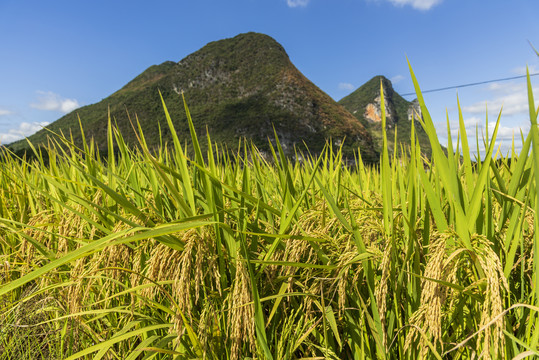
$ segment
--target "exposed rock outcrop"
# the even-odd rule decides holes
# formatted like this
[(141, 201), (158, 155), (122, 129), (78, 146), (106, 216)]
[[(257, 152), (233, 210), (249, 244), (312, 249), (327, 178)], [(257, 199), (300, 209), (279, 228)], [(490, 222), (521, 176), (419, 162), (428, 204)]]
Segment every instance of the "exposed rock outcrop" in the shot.
[(417, 100), (409, 102), (403, 98), (394, 90), (390, 81), (386, 78), (382, 76), (376, 76), (350, 94), (338, 102), (351, 112), (360, 121), (367, 127), (375, 143), (376, 149), (379, 153), (381, 151), (383, 142), (381, 120), (381, 105), (380, 86), (382, 85), (384, 96), (386, 119), (386, 128), (388, 131), (388, 138), (389, 150), (394, 150), (395, 131), (397, 131), (397, 141), (408, 145), (410, 141), (411, 120), (415, 118), (416, 137), (419, 141), (423, 151), (426, 155), (430, 155), (430, 143), (426, 135), (422, 130), (419, 120), (419, 116), (421, 116), (421, 110)]
[(417, 99), (414, 99), (410, 104), (407, 113), (408, 117), (408, 121), (412, 121), (413, 120), (417, 121), (422, 118), (422, 115), (421, 108)]
[[(381, 122), (382, 118), (381, 100), (381, 96), (379, 95), (375, 97), (375, 98), (373, 103), (367, 104), (364, 115), (365, 119), (371, 122)], [(384, 86), (383, 87), (385, 102), (385, 107), (384, 107), (386, 118), (386, 125), (390, 128), (393, 124), (393, 119), (394, 109), (390, 105), (387, 99), (387, 92)]]

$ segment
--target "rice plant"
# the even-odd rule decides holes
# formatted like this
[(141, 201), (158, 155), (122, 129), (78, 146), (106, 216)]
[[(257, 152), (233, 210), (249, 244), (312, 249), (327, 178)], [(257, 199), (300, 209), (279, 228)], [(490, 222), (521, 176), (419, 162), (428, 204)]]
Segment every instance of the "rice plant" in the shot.
[(536, 109), (528, 76), (531, 129), (519, 153), (502, 154), (494, 147), (501, 114), (491, 136), (483, 139), (485, 157), (472, 160), (462, 113), (457, 144), (449, 138), (446, 152), (441, 146), (415, 77), (410, 67), (423, 116), (422, 125), (431, 140), (432, 158), (423, 158), (412, 122), (411, 146), (388, 152), (386, 133), (379, 166), (364, 165), (359, 148), (354, 168), (345, 165), (341, 150), (328, 145), (321, 154), (303, 154), (303, 162), (290, 162), (275, 138), (269, 158), (245, 141), (237, 154), (222, 150), (217, 144), (202, 151), (186, 105), (194, 154), (180, 143), (164, 102), (163, 107), (174, 142), (157, 149), (148, 149), (137, 119), (133, 122), (140, 146), (130, 149), (109, 118), (107, 154), (119, 154), (105, 159), (91, 140), (78, 148), (69, 137), (52, 133), (47, 147), (33, 148), (33, 158), (19, 158), (3, 148), (0, 171), (0, 359), (268, 359), (519, 358), (539, 355), (539, 251), (538, 218), (539, 138)]

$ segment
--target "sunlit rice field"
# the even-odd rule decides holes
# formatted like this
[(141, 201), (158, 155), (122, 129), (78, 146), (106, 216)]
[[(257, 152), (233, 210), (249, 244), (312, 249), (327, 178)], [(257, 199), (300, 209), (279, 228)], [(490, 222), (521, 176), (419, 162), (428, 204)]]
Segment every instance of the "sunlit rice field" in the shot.
[[(364, 165), (360, 149), (353, 167), (346, 166), (339, 148), (328, 147), (320, 154), (304, 156), (302, 163), (287, 160), (276, 138), (269, 159), (246, 141), (237, 154), (222, 151), (218, 145), (202, 152), (186, 105), (194, 153), (179, 142), (164, 102), (163, 107), (175, 143), (149, 150), (134, 120), (140, 146), (129, 149), (109, 119), (107, 153), (119, 155), (103, 158), (92, 141), (79, 148), (64, 137), (52, 135), (47, 149), (36, 149), (32, 160), (18, 158), (3, 149), (0, 162), (0, 359), (478, 359), (539, 357), (539, 246), (538, 223), (539, 134), (536, 109), (528, 76), (531, 130), (524, 138), (521, 152), (500, 153), (495, 143), (500, 117), (493, 133), (469, 145), (461, 114), (459, 141), (441, 145), (412, 71), (423, 116), (423, 127), (431, 141), (432, 159), (423, 158), (412, 125), (411, 146), (382, 153), (379, 165)], [(485, 154), (482, 159), (473, 158), (469, 149)]]

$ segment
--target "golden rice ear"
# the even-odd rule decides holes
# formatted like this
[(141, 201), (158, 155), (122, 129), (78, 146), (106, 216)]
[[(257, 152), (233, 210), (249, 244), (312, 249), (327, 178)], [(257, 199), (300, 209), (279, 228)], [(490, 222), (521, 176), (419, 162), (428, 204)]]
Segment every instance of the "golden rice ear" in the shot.
[(381, 278), (376, 287), (375, 291), (375, 295), (377, 304), (380, 314), (380, 320), (382, 324), (384, 333), (383, 332), (383, 337), (384, 343), (387, 347), (387, 338), (386, 319), (387, 303), (388, 285), (390, 274), (391, 260), (393, 257), (393, 249), (390, 243), (383, 252), (382, 259), (379, 266), (379, 270), (381, 271)]
[(153, 284), (156, 282), (167, 280), (177, 280), (180, 273), (178, 269), (182, 258), (182, 253), (159, 242), (153, 242), (153, 246), (149, 249), (150, 255), (146, 263), (146, 268), (144, 272), (145, 277), (143, 281), (148, 287), (142, 290), (142, 294), (148, 298), (157, 300), (160, 289)]
[(193, 229), (186, 232), (181, 236), (182, 240), (185, 244), (183, 252), (173, 251), (178, 257), (174, 259), (155, 255), (155, 262), (160, 264), (161, 268), (168, 269), (168, 273), (163, 272), (159, 278), (162, 280), (174, 280), (173, 285), (173, 293), (177, 300), (181, 311), (191, 315), (194, 306), (198, 306), (202, 296), (201, 291), (206, 287), (214, 290), (221, 294), (222, 290), (220, 286), (220, 276), (217, 263), (213, 229), (206, 227), (199, 229)]
[[(177, 299), (179, 308), (183, 313), (191, 314), (193, 309), (193, 283), (195, 275), (194, 274), (197, 270), (194, 263), (197, 260), (193, 257), (196, 255), (197, 240), (196, 231), (183, 237), (187, 239), (184, 250), (180, 254), (177, 264), (174, 268), (174, 276), (171, 278), (175, 280), (173, 284), (173, 292)], [(160, 261), (158, 257), (156, 261)]]
[[(456, 235), (451, 232), (443, 234), (432, 234), (429, 249), (429, 258), (426, 264), (422, 284), (420, 306), (418, 310), (412, 315), (410, 323), (417, 327), (413, 327), (406, 338), (405, 348), (407, 351), (419, 335), (417, 328), (421, 329), (432, 338), (434, 344), (440, 344), (442, 340), (442, 309), (449, 290), (447, 287), (435, 281), (439, 280), (446, 281), (447, 272), (446, 265), (448, 239)], [(427, 346), (425, 337), (420, 337), (420, 345), (422, 355), (427, 350)]]
[[(482, 327), (489, 323), (503, 312), (504, 308), (503, 292), (509, 292), (509, 286), (503, 272), (503, 268), (499, 257), (492, 249), (492, 243), (484, 236), (475, 234), (472, 238), (472, 243), (480, 265), (484, 273), (486, 282), (486, 287), (484, 291), (484, 301), (482, 306), (480, 326)], [(480, 333), (477, 339), (477, 346), (482, 349), (483, 356), (489, 359), (491, 352), (497, 357), (502, 352), (505, 344), (505, 337), (503, 333), (505, 326), (505, 317), (499, 317), (492, 326), (487, 327), (484, 332)]]
[(230, 311), (230, 317), (228, 329), (228, 338), (231, 344), (231, 359), (236, 360), (244, 357), (242, 349), (244, 344), (248, 344), (248, 347), (253, 354), (256, 350), (255, 326), (253, 321), (254, 315), (254, 307), (251, 288), (252, 284), (245, 262), (240, 253), (238, 253), (236, 259), (236, 276), (232, 285), (232, 289), (229, 301)]
[[(455, 233), (450, 232), (434, 236), (438, 239), (432, 242), (429, 251), (429, 259), (425, 268), (421, 297), (421, 307), (412, 315), (410, 323), (414, 326), (406, 338), (405, 350), (410, 349), (411, 344), (417, 340), (419, 328), (428, 336), (432, 337), (434, 343), (442, 341), (442, 317), (451, 316), (451, 309), (454, 309), (454, 298), (457, 294), (453, 288), (447, 285), (462, 283), (462, 269), (468, 273), (470, 284), (468, 289), (462, 289), (476, 292), (480, 290), (479, 296), (483, 299), (477, 306), (481, 313), (480, 327), (485, 329), (479, 333), (476, 340), (477, 349), (481, 349), (481, 357), (490, 358), (491, 353), (496, 357), (502, 352), (505, 345), (503, 331), (505, 327), (504, 318), (499, 316), (503, 311), (503, 292), (509, 291), (507, 280), (504, 275), (500, 259), (492, 249), (492, 243), (484, 236), (477, 234), (471, 237), (472, 249), (467, 248), (460, 240), (448, 242), (451, 237), (456, 237)], [(422, 336), (419, 341), (423, 355), (427, 350), (426, 336)], [(481, 268), (469, 269), (470, 264), (477, 264)], [(479, 284), (486, 284), (483, 290)], [(485, 326), (491, 323), (496, 318), (492, 326)]]

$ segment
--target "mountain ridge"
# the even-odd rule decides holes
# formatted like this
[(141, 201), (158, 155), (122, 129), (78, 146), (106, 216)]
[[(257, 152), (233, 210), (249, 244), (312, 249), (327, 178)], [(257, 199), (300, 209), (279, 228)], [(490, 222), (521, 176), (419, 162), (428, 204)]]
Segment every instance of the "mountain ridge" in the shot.
[[(75, 142), (80, 143), (82, 139), (78, 132), (80, 119), (87, 138), (93, 138), (99, 146), (105, 148), (108, 110), (128, 144), (135, 145), (136, 141), (129, 119), (138, 118), (149, 146), (158, 146), (160, 133), (165, 141), (171, 143), (171, 136), (167, 127), (159, 95), (161, 92), (181, 141), (188, 143), (189, 133), (186, 116), (178, 94), (185, 95), (197, 132), (202, 135), (208, 130), (213, 140), (231, 149), (237, 147), (238, 139), (247, 138), (263, 151), (269, 151), (268, 138), (274, 138), (274, 128), (287, 154), (293, 156), (296, 146), (304, 150), (303, 141), (311, 152), (319, 152), (329, 138), (339, 141), (346, 138), (345, 152), (352, 157), (354, 149), (361, 148), (362, 155), (367, 161), (376, 162), (379, 154), (374, 151), (369, 133), (354, 117), (304, 76), (291, 62), (284, 48), (270, 36), (256, 33), (244, 33), (231, 38), (212, 42), (178, 62), (166, 61), (161, 64), (151, 66), (120, 89), (98, 103), (82, 107), (47, 126), (52, 131), (72, 132)], [(49, 132), (42, 130), (28, 138), (35, 144), (44, 144)], [(26, 142), (18, 142), (11, 145), (14, 150), (23, 150)], [(207, 146), (205, 136), (200, 137), (203, 148)]]
[(380, 100), (380, 86), (382, 86), (384, 92), (386, 119), (386, 126), (389, 152), (394, 151), (395, 141), (395, 132), (397, 132), (397, 142), (409, 145), (410, 141), (411, 121), (415, 121), (415, 126), (416, 138), (420, 144), (421, 150), (425, 156), (430, 157), (431, 149), (429, 140), (420, 123), (421, 114), (421, 110), (416, 101), (418, 100), (408, 101), (398, 94), (393, 88), (391, 81), (382, 75), (377, 75), (372, 78), (361, 86), (337, 102), (344, 107), (358, 119), (368, 130), (374, 142), (376, 152), (381, 152), (382, 148), (382, 134)]
[[(372, 98), (376, 93), (375, 78), (342, 99), (338, 103), (309, 80), (294, 66), (282, 45), (267, 35), (250, 32), (226, 39), (211, 42), (177, 62), (169, 61), (149, 67), (118, 90), (99, 102), (79, 108), (47, 126), (48, 130), (72, 136), (76, 144), (82, 143), (79, 118), (87, 139), (94, 139), (101, 152), (106, 152), (106, 136), (109, 110), (114, 122), (129, 146), (137, 146), (137, 141), (131, 123), (138, 120), (150, 148), (156, 148), (163, 142), (172, 143), (170, 131), (167, 126), (160, 95), (165, 102), (181, 142), (190, 145), (190, 138), (187, 120), (180, 94), (184, 95), (203, 148), (207, 147), (206, 130), (213, 140), (229, 149), (236, 149), (241, 138), (250, 140), (263, 152), (269, 153), (268, 139), (273, 142), (275, 132), (286, 154), (293, 157), (298, 149), (318, 153), (329, 140), (334, 148), (342, 147), (344, 155), (352, 158), (359, 147), (363, 160), (372, 163), (379, 161), (381, 128), (361, 115), (359, 107), (372, 105)], [(380, 77), (388, 90), (389, 117), (398, 120), (409, 103), (393, 91), (390, 81)], [(28, 138), (35, 145), (45, 144), (50, 132), (44, 129)], [(8, 145), (12, 150), (20, 152), (28, 149), (27, 141), (23, 140)]]

